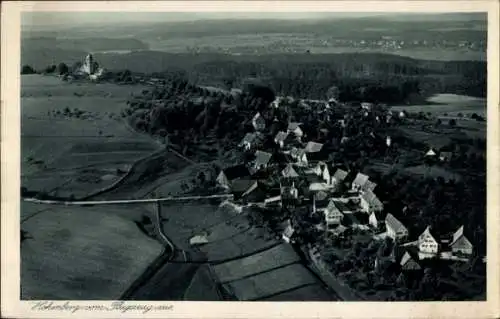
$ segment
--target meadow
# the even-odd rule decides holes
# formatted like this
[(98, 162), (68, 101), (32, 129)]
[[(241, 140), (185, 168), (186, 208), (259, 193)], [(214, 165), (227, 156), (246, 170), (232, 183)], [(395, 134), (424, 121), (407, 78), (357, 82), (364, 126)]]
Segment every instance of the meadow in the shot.
[(58, 196), (71, 196), (80, 197), (116, 182), (130, 166), (134, 162), (150, 154), (159, 149), (159, 145), (147, 136), (137, 133), (128, 127), (119, 115), (131, 93), (138, 92), (144, 88), (140, 86), (121, 86), (110, 84), (82, 83), (67, 83), (56, 77), (36, 75), (23, 75), (21, 79), (21, 167), (22, 185), (32, 191), (36, 191), (49, 193), (63, 187), (64, 194)]
[(422, 105), (410, 105), (412, 106), (404, 105), (392, 106), (392, 110), (404, 110), (412, 112), (422, 112), (426, 113), (429, 112), (436, 115), (442, 115), (445, 113), (456, 116), (458, 113), (469, 114), (475, 113), (479, 115), (485, 116), (487, 108), (487, 104), (486, 99), (455, 94), (436, 94), (427, 99), (428, 104)]
[(29, 234), (29, 238), (21, 243), (21, 299), (88, 300), (116, 300), (163, 250), (162, 246), (156, 241), (145, 236), (131, 220), (137, 215), (137, 207), (123, 206), (119, 207), (91, 208), (56, 206), (22, 203), (21, 216), (27, 218), (20, 227)]

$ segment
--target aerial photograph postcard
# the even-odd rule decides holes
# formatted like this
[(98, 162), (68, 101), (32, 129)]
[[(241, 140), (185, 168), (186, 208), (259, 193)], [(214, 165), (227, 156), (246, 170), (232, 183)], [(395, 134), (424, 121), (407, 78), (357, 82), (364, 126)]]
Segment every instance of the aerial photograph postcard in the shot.
[(54, 300), (193, 301), (395, 301), (485, 301), (487, 281), (486, 216), (487, 41), (488, 19), (486, 12), (425, 13), (364, 12), (285, 12), (279, 12), (55, 12), (23, 12), (21, 16), (20, 79), (20, 191), (20, 258), (20, 301)]

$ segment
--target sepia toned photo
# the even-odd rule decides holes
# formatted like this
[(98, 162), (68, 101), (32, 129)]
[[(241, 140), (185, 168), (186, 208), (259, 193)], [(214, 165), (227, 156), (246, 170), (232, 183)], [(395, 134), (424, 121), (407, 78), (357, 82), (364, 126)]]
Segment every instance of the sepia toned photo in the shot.
[(25, 10), (19, 13), (18, 86), (19, 155), (15, 161), (19, 182), (1, 187), (17, 188), (19, 216), (16, 231), (19, 265), (18, 297), (32, 311), (64, 311), (65, 315), (78, 314), (67, 301), (99, 303), (94, 310), (123, 312), (171, 311), (175, 301), (206, 302), (264, 302), (271, 307), (281, 302), (379, 302), (387, 304), (491, 301), (487, 287), (493, 275), (487, 269), (492, 258), (488, 232), (489, 151), (489, 70), (491, 43), (488, 10), (421, 12), (292, 10), (284, 8), (267, 12), (197, 10), (176, 11)]

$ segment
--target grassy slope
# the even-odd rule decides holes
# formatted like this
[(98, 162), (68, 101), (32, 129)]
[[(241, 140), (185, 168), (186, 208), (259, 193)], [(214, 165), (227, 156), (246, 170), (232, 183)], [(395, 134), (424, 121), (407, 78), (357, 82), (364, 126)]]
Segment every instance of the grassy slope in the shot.
[[(23, 299), (87, 299), (112, 300), (118, 298), (123, 292), (145, 269), (149, 264), (161, 251), (161, 246), (154, 241), (145, 237), (131, 221), (112, 213), (117, 208), (108, 208), (106, 212), (92, 208), (47, 207), (50, 209), (27, 220), (22, 227), (34, 238), (23, 241), (21, 252), (21, 290)], [(128, 207), (119, 207), (121, 214), (127, 214)], [(39, 205), (31, 209), (42, 209)], [(22, 216), (30, 213), (23, 211)], [(30, 209), (25, 205), (23, 209)]]
[[(123, 169), (135, 161), (155, 151), (158, 147), (153, 141), (128, 129), (118, 116), (110, 118), (111, 113), (118, 114), (125, 105), (126, 98), (132, 92), (141, 90), (140, 86), (131, 87), (111, 85), (81, 84), (73, 84), (65, 83), (56, 78), (31, 75), (22, 77), (21, 124), (21, 149), (23, 184), (29, 188), (38, 188), (35, 190), (48, 190), (53, 189), (77, 177), (75, 169), (95, 168), (102, 171), (95, 177), (113, 174), (117, 167)], [(73, 187), (65, 187), (81, 195), (111, 183), (113, 178), (97, 183), (74, 183)], [(46, 113), (53, 110), (63, 111), (66, 107), (80, 109), (93, 115), (89, 119), (50, 115)], [(36, 164), (28, 161), (29, 157), (37, 161), (43, 161), (43, 164)]]

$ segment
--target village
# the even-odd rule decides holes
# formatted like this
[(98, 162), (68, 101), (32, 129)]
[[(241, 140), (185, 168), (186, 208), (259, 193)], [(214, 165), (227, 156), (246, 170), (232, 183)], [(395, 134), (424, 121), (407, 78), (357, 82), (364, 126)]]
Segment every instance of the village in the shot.
[[(486, 263), (480, 231), (461, 212), (460, 218), (434, 213), (441, 209), (448, 209), (440, 194), (452, 196), (465, 186), (459, 175), (481, 161), (481, 157), (473, 151), (482, 144), (470, 138), (466, 148), (447, 137), (437, 139), (440, 135), (459, 136), (460, 132), (453, 116), (447, 123), (430, 113), (413, 112), (373, 102), (341, 102), (339, 88), (332, 85), (325, 100), (305, 99), (289, 96), (266, 96), (268, 89), (262, 86), (225, 89), (211, 86), (191, 85), (182, 79), (140, 75), (126, 71), (114, 74), (104, 71), (89, 53), (71, 75), (62, 75), (64, 80), (72, 81), (82, 79), (97, 82), (111, 80), (118, 84), (141, 83), (154, 88), (132, 97), (122, 115), (133, 129), (155, 136), (160, 143), (200, 162), (214, 162), (214, 172), (205, 172), (199, 180), (202, 185), (195, 195), (229, 194), (234, 198), (222, 204), (253, 217), (253, 225), (275, 235), (275, 239), (293, 247), (328, 286), (346, 300), (410, 300), (432, 298), (432, 289), (427, 291), (422, 281), (438, 277), (443, 293), (457, 290), (457, 280), (465, 280)], [(210, 244), (208, 237), (202, 234), (190, 238), (191, 246)], [(415, 134), (434, 136), (432, 140), (422, 142), (410, 135)], [(408, 188), (408, 184), (418, 184), (423, 191), (417, 194)], [(377, 165), (390, 169), (382, 174), (369, 168)], [(460, 121), (480, 120), (473, 114)], [(190, 112), (200, 112), (197, 117), (189, 117)], [(477, 289), (475, 282), (470, 284), (471, 292)], [(448, 278), (447, 269), (455, 269)], [(448, 298), (458, 298), (454, 291)], [(187, 128), (178, 124), (190, 123)], [(206, 124), (214, 126), (207, 130)]]
[[(439, 260), (465, 263), (472, 258), (474, 246), (465, 233), (463, 225), (451, 233), (434, 235), (433, 228), (429, 225), (419, 233), (412, 233), (397, 217), (405, 212), (388, 211), (377, 195), (377, 181), (360, 171), (349, 170), (343, 163), (336, 163), (323, 143), (308, 139), (299, 122), (289, 122), (286, 129), (272, 135), (265, 132), (269, 129), (269, 121), (258, 111), (251, 120), (253, 131), (245, 134), (239, 145), (240, 149), (248, 155), (245, 162), (221, 170), (216, 180), (217, 186), (234, 195), (236, 205), (259, 207), (266, 212), (274, 211), (279, 215), (278, 231), (285, 242), (308, 248), (310, 260), (320, 269), (336, 276), (339, 267), (334, 267), (334, 261), (342, 258), (342, 254), (332, 257), (332, 253), (360, 234), (371, 247), (376, 243), (384, 248), (368, 257), (369, 263), (362, 268), (366, 271), (379, 271), (383, 264), (398, 273), (398, 282), (422, 273), (432, 260)], [(374, 116), (379, 123), (383, 113), (388, 124), (394, 117), (402, 121), (407, 115), (405, 111), (397, 112), (389, 110), (375, 111), (376, 106), (370, 103), (362, 103), (356, 111), (361, 117)], [(313, 107), (302, 102), (301, 107), (321, 114), (329, 120), (334, 116), (332, 110), (342, 108), (341, 104), (333, 98), (326, 103), (318, 103)], [(451, 152), (432, 148), (420, 155), (423, 160), (429, 162), (444, 162), (449, 160)], [(269, 107), (279, 109), (283, 98), (278, 97)], [(392, 144), (391, 136), (384, 136), (385, 146), (389, 151)], [(344, 128), (347, 115), (336, 121)], [(343, 136), (341, 144), (349, 138)], [(312, 232), (316, 235), (305, 239)], [(274, 118), (271, 125), (279, 121)], [(302, 219), (310, 220), (306, 224)]]

